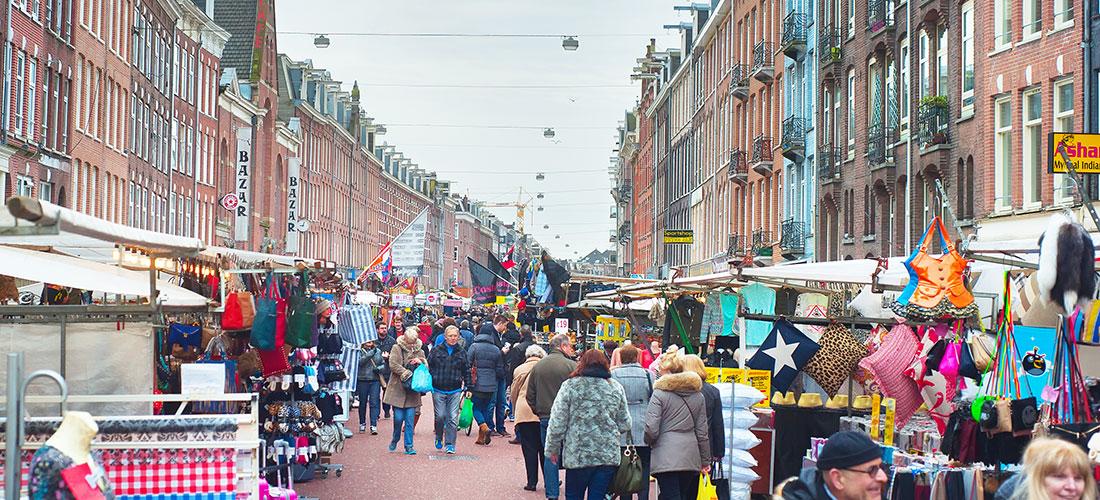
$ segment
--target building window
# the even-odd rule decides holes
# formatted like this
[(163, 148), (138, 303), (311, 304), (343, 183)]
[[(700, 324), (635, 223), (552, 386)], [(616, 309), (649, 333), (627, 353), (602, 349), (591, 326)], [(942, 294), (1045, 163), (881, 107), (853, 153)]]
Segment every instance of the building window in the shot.
[(856, 4), (856, 0), (848, 0), (848, 10), (847, 31), (848, 37), (854, 36), (855, 28), (855, 20)]
[[(1055, 83), (1053, 95), (1053, 107), (1054, 115), (1053, 132), (1073, 132), (1074, 126), (1074, 85), (1072, 79)], [(1054, 174), (1054, 203), (1069, 203), (1073, 201), (1073, 188), (1068, 175), (1062, 174)]]
[(899, 82), (898, 86), (899, 90), (899, 123), (900, 133), (903, 137), (908, 134), (910, 120), (909, 116), (910, 102), (910, 71), (909, 67), (910, 61), (910, 48), (907, 40), (902, 42), (900, 47), (899, 70)]
[(1042, 24), (1042, 0), (1022, 0), (1022, 6), (1023, 38), (1026, 39), (1037, 37), (1041, 34)]
[(1012, 14), (1011, 5), (1014, 0), (994, 0), (994, 46), (995, 50), (1007, 48), (1012, 43), (1011, 24), (1011, 20)]
[(1041, 121), (1042, 117), (1042, 96), (1038, 89), (1023, 93), (1022, 121), (1023, 125), (1022, 147), (1023, 189), (1023, 208), (1032, 208), (1041, 204), (1041, 168), (1044, 163), (1042, 158), (1043, 150), (1042, 146), (1043, 138)]
[(927, 32), (923, 30), (919, 33), (918, 42), (919, 78), (918, 91), (919, 93), (918, 98), (923, 98), (931, 94), (931, 85), (929, 55), (930, 50), (929, 43), (929, 38)]
[(39, 182), (39, 192), (38, 199), (50, 202), (53, 202), (53, 183), (45, 182)]
[(972, 1), (966, 1), (961, 8), (961, 59), (962, 63), (961, 94), (961, 103), (962, 115), (967, 116), (973, 114), (974, 92), (975, 77), (974, 72), (975, 65), (974, 52), (974, 13)]
[(948, 44), (948, 39), (947, 26), (941, 23), (937, 28), (936, 65), (937, 78), (936, 95), (948, 96), (948, 60), (947, 56)]
[(849, 158), (854, 157), (855, 151), (855, 135), (856, 125), (855, 110), (855, 92), (856, 88), (855, 81), (855, 73), (854, 69), (850, 69), (848, 73), (847, 86), (847, 128), (848, 154)]
[(1057, 29), (1065, 27), (1072, 24), (1074, 15), (1073, 10), (1073, 0), (1053, 0), (1054, 14), (1054, 28)]
[(15, 75), (16, 85), (15, 89), (16, 99), (14, 115), (14, 127), (16, 135), (22, 135), (24, 126), (25, 96), (25, 88), (24, 83), (26, 58), (24, 53), (20, 51), (17, 56), (16, 70)]
[(1012, 164), (1012, 147), (1011, 134), (1012, 128), (1011, 97), (1004, 97), (995, 101), (995, 133), (994, 156), (995, 175), (994, 206), (994, 211), (1007, 211), (1012, 209), (1012, 190), (1011, 186)]
[(18, 175), (16, 178), (15, 194), (19, 196), (32, 197), (33, 195), (34, 179), (28, 176)]

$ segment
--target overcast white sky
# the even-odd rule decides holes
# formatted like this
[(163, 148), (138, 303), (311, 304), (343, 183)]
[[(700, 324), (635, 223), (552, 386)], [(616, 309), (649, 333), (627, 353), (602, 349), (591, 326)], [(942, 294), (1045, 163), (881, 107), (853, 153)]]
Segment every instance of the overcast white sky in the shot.
[[(679, 33), (661, 28), (687, 17), (671, 9), (676, 2), (661, 0), (577, 0), (529, 1), (478, 0), (411, 2), (347, 0), (301, 0), (277, 2), (278, 50), (297, 60), (312, 59), (316, 67), (328, 69), (349, 88), (358, 79), (366, 112), (389, 127), (384, 139), (422, 167), (452, 181), (452, 190), (488, 202), (515, 202), (522, 187), (525, 200), (542, 191), (546, 199), (531, 202), (526, 229), (557, 257), (574, 258), (595, 249), (610, 249), (609, 230), (613, 228), (607, 169), (614, 145), (616, 125), (638, 97), (639, 84), (628, 79), (636, 58), (643, 56), (649, 37), (657, 38), (659, 49), (678, 45)], [(297, 31), (333, 33), (522, 33), (579, 34), (580, 50), (566, 53), (558, 38), (444, 38), (332, 35), (329, 49), (315, 49), (311, 36), (284, 34)], [(409, 87), (405, 85), (595, 85), (603, 87), (538, 89)], [(438, 127), (415, 124), (554, 127), (556, 138), (548, 141), (538, 129)], [(507, 223), (515, 219), (513, 208), (493, 209)], [(537, 172), (546, 172), (545, 181), (535, 181)], [(610, 37), (598, 34), (632, 34)]]

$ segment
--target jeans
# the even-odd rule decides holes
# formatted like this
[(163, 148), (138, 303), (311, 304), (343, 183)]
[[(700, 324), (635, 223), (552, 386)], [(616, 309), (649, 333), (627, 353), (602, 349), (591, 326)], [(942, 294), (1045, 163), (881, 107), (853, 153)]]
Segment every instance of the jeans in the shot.
[(505, 424), (505, 407), (507, 399), (507, 386), (505, 381), (502, 379), (497, 382), (497, 390), (494, 394), (490, 402), (490, 408), (495, 414), (495, 421), (492, 413), (488, 416), (487, 423), (490, 429), (502, 433), (506, 431)]
[(415, 407), (406, 408), (396, 407), (393, 407), (393, 436), (391, 440), (391, 445), (396, 446), (402, 434), (402, 427), (404, 427), (404, 446), (406, 451), (413, 450), (413, 436), (415, 412)]
[(491, 413), (490, 406), (492, 393), (482, 392), (472, 392), (473, 414), (476, 424), (488, 424), (492, 430), (491, 419)]
[(525, 465), (526, 475), (526, 485), (534, 487), (538, 484), (538, 475), (540, 467), (545, 461), (542, 441), (538, 422), (524, 422), (515, 424), (515, 433), (520, 442)]
[(617, 467), (616, 466), (605, 465), (566, 470), (566, 489), (565, 496), (566, 500), (585, 500), (585, 491), (587, 491), (587, 500), (604, 500)]
[(655, 474), (659, 489), (658, 500), (693, 500), (697, 498), (700, 471), (675, 471)]
[(640, 492), (620, 497), (620, 500), (632, 500), (635, 496), (639, 500), (649, 500), (650, 487), (649, 482), (651, 458), (651, 448), (647, 446), (634, 446), (641, 463), (643, 475), (646, 479), (646, 485)]
[(446, 446), (454, 446), (456, 441), (458, 416), (461, 407), (462, 395), (461, 391), (450, 394), (442, 394), (438, 392), (432, 392), (435, 417), (435, 436), (437, 440), (443, 439)]
[(556, 454), (561, 461), (561, 450), (550, 450), (545, 448), (545, 443), (549, 419), (540, 417), (540, 436), (543, 444), (545, 457), (543, 465), (544, 485), (547, 498), (558, 498), (560, 485), (558, 470), (558, 465), (550, 461), (550, 454)]
[(360, 425), (367, 424), (367, 406), (369, 401), (370, 416), (369, 425), (373, 427), (377, 426), (380, 410), (380, 382), (376, 380), (359, 380), (357, 383), (357, 392), (359, 399), (359, 405), (358, 412)]

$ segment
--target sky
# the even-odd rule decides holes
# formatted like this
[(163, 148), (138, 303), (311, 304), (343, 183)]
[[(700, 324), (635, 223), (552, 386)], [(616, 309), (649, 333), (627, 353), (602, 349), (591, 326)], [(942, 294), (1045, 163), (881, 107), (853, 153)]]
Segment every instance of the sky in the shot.
[[(610, 249), (609, 232), (614, 226), (608, 169), (616, 141), (616, 128), (637, 101), (641, 84), (628, 78), (651, 37), (657, 39), (658, 49), (679, 46), (679, 32), (662, 28), (688, 18), (671, 8), (676, 2), (661, 0), (579, 0), (529, 1), (479, 0), (412, 2), (345, 0), (276, 1), (277, 49), (295, 60), (312, 59), (315, 68), (328, 69), (348, 90), (357, 79), (365, 112), (388, 129), (380, 139), (395, 146), (422, 169), (438, 172), (440, 179), (452, 181), (452, 191), (489, 203), (529, 202), (524, 229), (559, 258), (573, 259), (596, 249)], [(362, 33), (578, 34), (579, 51), (563, 51), (560, 38), (380, 36)], [(492, 208), (505, 224), (515, 221), (515, 207)], [(314, 48), (312, 33), (328, 33), (332, 45), (325, 49)], [(546, 140), (542, 130), (553, 127), (556, 137)], [(535, 180), (538, 172), (545, 173), (545, 180)]]

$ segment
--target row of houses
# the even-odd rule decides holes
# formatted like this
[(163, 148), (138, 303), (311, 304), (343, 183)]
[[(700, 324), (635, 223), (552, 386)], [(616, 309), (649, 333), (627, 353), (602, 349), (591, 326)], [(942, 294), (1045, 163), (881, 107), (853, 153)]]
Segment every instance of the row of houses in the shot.
[(483, 262), (487, 251), (501, 253), (517, 242), (522, 257), (535, 244), (472, 200), (450, 193), (450, 185), (382, 140), (386, 129), (366, 114), (357, 84), (349, 88), (327, 70), (278, 52), (274, 3), (270, 0), (15, 0), (0, 6), (0, 20), (6, 35), (0, 157), (0, 193), (34, 197), (114, 222), (149, 230), (201, 238), (208, 244), (327, 260), (354, 273), (426, 209), (428, 218), (423, 284), (437, 289), (466, 284), (466, 255)]
[[(640, 95), (621, 126), (613, 197), (617, 205), (617, 227), (611, 233), (625, 274), (660, 275), (677, 266), (697, 275), (725, 269), (729, 260), (749, 258), (760, 264), (905, 255), (916, 245), (933, 216), (943, 216), (949, 227), (984, 240), (1011, 239), (1036, 234), (1050, 211), (1081, 204), (1064, 175), (1048, 172), (1048, 134), (1055, 132), (1097, 132), (1096, 77), (1100, 63), (1093, 38), (1099, 34), (1092, 3), (1082, 0), (1024, 1), (1002, 0), (712, 0), (676, 8), (691, 11), (691, 21), (672, 26), (681, 32), (681, 46), (661, 49), (651, 42), (637, 60), (633, 78), (640, 81)], [(694, 244), (665, 243), (664, 230), (693, 230)], [(1095, 179), (1086, 179), (1086, 189), (1094, 200), (1098, 191)]]

